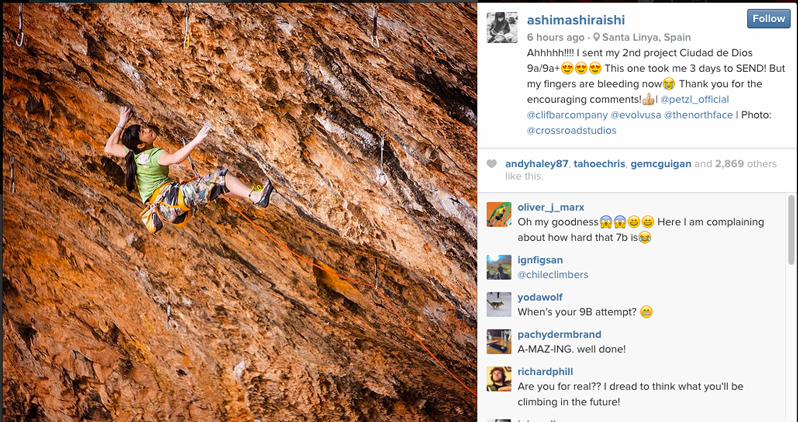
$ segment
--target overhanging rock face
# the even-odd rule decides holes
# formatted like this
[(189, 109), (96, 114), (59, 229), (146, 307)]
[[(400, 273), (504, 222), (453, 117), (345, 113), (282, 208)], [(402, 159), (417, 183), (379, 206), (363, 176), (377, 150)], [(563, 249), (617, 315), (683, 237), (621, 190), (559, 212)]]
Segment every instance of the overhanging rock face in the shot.
[[(265, 236), (222, 200), (204, 209), (184, 228), (170, 227), (151, 237), (137, 217), (142, 202), (124, 188), (123, 161), (103, 155), (103, 147), (124, 103), (136, 111), (133, 121), (151, 124), (161, 131), (155, 146), (177, 151), (180, 136), (192, 138), (206, 119), (216, 128), (192, 156), (201, 174), (224, 166), (250, 184), (272, 179), (279, 192), (268, 209), (256, 209), (241, 199), (233, 204), (291, 250), (355, 279), (373, 283), (375, 257), (380, 286), (410, 327), (469, 388), (476, 389), (476, 6), (461, 4), (382, 4), (378, 11), (379, 48), (371, 43), (374, 7), (360, 4), (299, 5), (195, 4), (190, 9), (191, 46), (184, 50), (185, 5), (25, 4), (23, 48), (16, 48), (17, 5), (3, 5), (3, 408), (5, 420), (76, 421), (80, 420), (363, 421), (475, 421), (477, 400), (425, 352), (374, 289), (329, 278)], [(183, 181), (193, 176), (187, 163), (172, 166), (170, 175)], [(386, 187), (377, 184), (382, 140)], [(14, 160), (14, 190), (11, 194), (11, 156)]]

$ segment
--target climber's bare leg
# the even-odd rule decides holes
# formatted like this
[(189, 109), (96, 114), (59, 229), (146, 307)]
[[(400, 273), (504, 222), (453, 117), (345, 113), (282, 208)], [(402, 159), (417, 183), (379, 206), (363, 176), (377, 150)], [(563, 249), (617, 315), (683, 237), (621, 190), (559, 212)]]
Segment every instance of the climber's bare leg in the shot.
[[(222, 195), (223, 197), (246, 198), (253, 202), (257, 201), (262, 194), (258, 192), (252, 192), (252, 189), (241, 181), (241, 180), (234, 176), (228, 171), (225, 176), (225, 184), (229, 192)], [(252, 194), (250, 198), (250, 193)]]

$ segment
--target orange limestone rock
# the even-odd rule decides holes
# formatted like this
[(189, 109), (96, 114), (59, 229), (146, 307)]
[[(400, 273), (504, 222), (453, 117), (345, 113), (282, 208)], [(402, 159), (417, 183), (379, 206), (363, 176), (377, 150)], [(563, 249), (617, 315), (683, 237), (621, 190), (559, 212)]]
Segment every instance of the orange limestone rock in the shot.
[[(190, 46), (185, 50), (185, 4), (30, 4), (23, 4), (24, 45), (15, 47), (18, 4), (3, 5), (3, 420), (58, 421), (476, 421), (476, 399), (424, 351), (373, 288), (323, 276), (291, 252), (325, 263), (339, 274), (372, 284), (376, 257), (380, 288), (411, 328), (446, 366), (470, 387), (476, 389), (476, 4), (381, 4), (378, 11), (379, 46), (371, 44), (374, 7), (360, 4), (191, 4), (189, 20)], [(168, 225), (153, 237), (140, 222), (141, 199), (124, 188), (124, 160), (103, 154), (104, 145), (117, 122), (121, 104), (135, 111), (131, 123), (145, 123), (159, 132), (154, 145), (174, 153), (209, 120), (215, 128), (191, 156), (200, 175), (227, 167), (249, 185), (271, 180), (279, 193), (265, 210), (242, 199), (230, 199), (241, 212), (288, 248), (279, 247), (221, 199), (198, 211), (184, 228)], [(194, 177), (188, 162), (171, 166), (169, 176), (182, 181)], [(388, 182), (378, 181), (381, 134), (384, 138), (383, 169)], [(10, 176), (10, 156), (14, 157), (14, 194)]]

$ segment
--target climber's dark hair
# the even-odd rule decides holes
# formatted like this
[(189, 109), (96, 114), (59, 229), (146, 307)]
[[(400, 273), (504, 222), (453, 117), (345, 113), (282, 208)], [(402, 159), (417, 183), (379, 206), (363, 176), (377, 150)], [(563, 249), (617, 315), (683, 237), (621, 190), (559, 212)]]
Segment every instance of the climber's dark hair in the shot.
[(126, 178), (125, 178), (127, 190), (132, 192), (135, 187), (136, 171), (135, 154), (140, 152), (138, 146), (141, 142), (139, 137), (140, 133), (140, 125), (135, 124), (127, 127), (124, 131), (121, 137), (122, 144), (128, 148), (128, 152), (125, 157), (125, 170)]

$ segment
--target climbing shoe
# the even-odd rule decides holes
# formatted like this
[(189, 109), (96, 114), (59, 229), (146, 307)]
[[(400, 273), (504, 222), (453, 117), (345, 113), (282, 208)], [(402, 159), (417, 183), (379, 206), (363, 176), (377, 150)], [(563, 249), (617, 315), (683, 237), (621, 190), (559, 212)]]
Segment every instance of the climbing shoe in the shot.
[(259, 200), (254, 202), (255, 206), (266, 207), (269, 205), (270, 197), (274, 190), (271, 182), (267, 180), (265, 188), (258, 185), (252, 187), (253, 191), (257, 191), (262, 193)]

